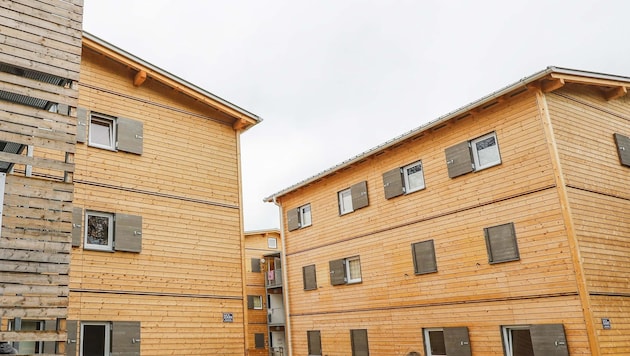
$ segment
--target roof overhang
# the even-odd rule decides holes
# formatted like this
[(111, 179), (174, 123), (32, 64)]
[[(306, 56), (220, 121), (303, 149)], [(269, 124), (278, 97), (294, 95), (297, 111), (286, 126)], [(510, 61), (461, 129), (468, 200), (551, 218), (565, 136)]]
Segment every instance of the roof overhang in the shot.
[(462, 118), (474, 112), (484, 109), (505, 98), (532, 89), (538, 89), (544, 92), (550, 92), (560, 88), (567, 83), (574, 83), (599, 86), (603, 88), (602, 94), (606, 100), (612, 100), (626, 95), (630, 86), (630, 77), (626, 77), (585, 71), (550, 66), (543, 70), (520, 80), (508, 86), (436, 119), (393, 139), (349, 159), (333, 167), (271, 195), (263, 199), (264, 202), (274, 202), (281, 197), (313, 183), (323, 178), (327, 177), (389, 149), (398, 146), (404, 142), (419, 136), (429, 130), (440, 127), (453, 119)]
[(148, 77), (155, 80), (181, 93), (218, 110), (234, 118), (233, 127), (237, 130), (245, 130), (262, 121), (260, 117), (193, 84), (145, 61), (91, 34), (83, 31), (83, 46), (126, 66), (137, 72), (134, 78), (134, 85), (140, 86)]

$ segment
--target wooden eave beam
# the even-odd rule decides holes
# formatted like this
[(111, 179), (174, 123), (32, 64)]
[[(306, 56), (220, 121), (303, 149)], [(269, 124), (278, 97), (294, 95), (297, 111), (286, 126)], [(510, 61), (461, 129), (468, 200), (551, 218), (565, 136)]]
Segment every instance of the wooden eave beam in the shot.
[(626, 87), (624, 86), (618, 86), (620, 87), (615, 87), (606, 91), (605, 91), (604, 95), (606, 100), (608, 101), (616, 99), (625, 96), (628, 92)]
[(143, 70), (139, 70), (134, 77), (133, 85), (137, 87), (141, 86), (146, 80), (147, 78), (147, 72)]
[(609, 87), (630, 86), (630, 83), (621, 81), (606, 79), (587, 77), (580, 76), (560, 73), (551, 73), (548, 77), (555, 79), (563, 79), (567, 83), (576, 83), (581, 84), (598, 86), (605, 87)]
[(554, 79), (543, 79), (541, 82), (541, 90), (545, 93), (551, 92), (560, 88), (564, 86), (565, 84), (565, 80), (561, 78), (556, 78)]

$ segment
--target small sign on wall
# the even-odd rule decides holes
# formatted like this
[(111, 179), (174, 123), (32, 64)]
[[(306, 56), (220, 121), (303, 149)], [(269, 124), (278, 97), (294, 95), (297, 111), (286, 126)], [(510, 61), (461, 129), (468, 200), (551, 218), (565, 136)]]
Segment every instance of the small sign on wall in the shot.
[(602, 325), (604, 330), (611, 329), (611, 323), (609, 318), (603, 318), (601, 319)]
[(223, 313), (223, 322), (226, 323), (232, 323), (234, 320), (233, 313)]

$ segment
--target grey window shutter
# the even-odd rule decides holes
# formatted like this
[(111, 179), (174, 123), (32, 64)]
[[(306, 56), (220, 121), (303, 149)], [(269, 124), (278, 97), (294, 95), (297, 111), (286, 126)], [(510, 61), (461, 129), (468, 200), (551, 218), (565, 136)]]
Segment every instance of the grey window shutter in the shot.
[(412, 244), (412, 250), (414, 265), (414, 269), (416, 274), (423, 274), (428, 273), (437, 272), (436, 255), (435, 257), (434, 240), (428, 240), (421, 242)]
[(329, 261), (330, 277), (331, 285), (341, 285), (346, 283), (345, 268), (345, 259), (335, 260)]
[(114, 232), (115, 250), (119, 251), (134, 252), (138, 253), (141, 252), (142, 244), (142, 217), (134, 215), (122, 214), (119, 213), (115, 215), (115, 228)]
[(299, 208), (295, 208), (297, 209), (292, 209), (287, 211), (287, 219), (288, 231), (292, 231), (300, 228), (299, 215)]
[(261, 272), (261, 264), (260, 259), (256, 258), (251, 258), (251, 272), (253, 272), (257, 273)]
[(257, 333), (253, 336), (255, 336), (255, 348), (259, 349), (261, 348), (265, 348), (265, 344), (264, 333)]
[(352, 185), (351, 187), (352, 204), (353, 210), (356, 210), (368, 206), (367, 182), (365, 181)]
[(140, 155), (143, 153), (143, 123), (140, 121), (119, 117), (117, 120), (117, 150), (123, 151)]
[(247, 298), (247, 305), (248, 309), (254, 309), (254, 297), (256, 297), (252, 295), (248, 295)]
[(456, 177), (473, 171), (473, 164), (472, 157), (468, 140), (459, 144), (450, 147), (445, 150), (446, 162), (447, 164), (448, 174), (451, 179)]
[(309, 356), (320, 356), (322, 355), (321, 344), (321, 335), (319, 330), (310, 330), (312, 331), (307, 331), (308, 353)]
[(619, 157), (621, 165), (630, 166), (630, 138), (621, 134), (615, 133), (614, 135), (617, 147)]
[(112, 339), (111, 356), (140, 356), (141, 329), (141, 322), (117, 321), (112, 323)]
[(84, 229), (82, 222), (83, 218), (83, 209), (78, 207), (74, 207), (72, 217), (72, 232), (71, 236), (72, 236), (71, 244), (73, 247), (77, 247), (81, 245), (81, 242)]
[(316, 266), (314, 265), (310, 265), (308, 266), (304, 266), (303, 269), (303, 278), (304, 290), (313, 290), (317, 289), (316, 274)]
[(77, 142), (81, 143), (85, 143), (87, 140), (87, 127), (89, 119), (89, 111), (85, 108), (78, 107), (76, 111), (77, 117), (77, 133), (76, 138)]
[(563, 325), (561, 324), (543, 324), (539, 325), (532, 325), (530, 328), (530, 332), (532, 344), (535, 356), (546, 356), (550, 355), (559, 356), (567, 356), (569, 355), (567, 342)]
[(444, 341), (446, 350), (446, 354), (450, 356), (472, 356), (471, 350), (468, 329), (467, 327), (452, 327), (443, 329), (444, 337)]
[(385, 198), (388, 199), (398, 196), (402, 195), (404, 193), (403, 182), (402, 176), (400, 168), (396, 168), (386, 172), (382, 175)]
[(369, 351), (367, 329), (356, 329), (354, 330), (350, 330), (351, 336), (352, 356), (369, 356)]
[(487, 228), (484, 228), (484, 231), (489, 262), (491, 263), (497, 263), (518, 260), (520, 257), (515, 232), (514, 223), (509, 223)]
[(66, 348), (65, 348), (67, 356), (76, 356), (77, 352), (77, 340), (78, 342), (77, 333), (77, 321), (71, 320), (67, 320), (66, 323), (67, 338), (66, 343)]
[(70, 111), (70, 107), (66, 104), (57, 104), (57, 113), (63, 115), (69, 115)]
[[(43, 353), (46, 354), (56, 354), (56, 350), (57, 348), (56, 346), (57, 342), (53, 341), (48, 341), (43, 343)], [(57, 329), (57, 322), (56, 318), (51, 320), (45, 320), (44, 323), (44, 330), (49, 331), (56, 331)]]

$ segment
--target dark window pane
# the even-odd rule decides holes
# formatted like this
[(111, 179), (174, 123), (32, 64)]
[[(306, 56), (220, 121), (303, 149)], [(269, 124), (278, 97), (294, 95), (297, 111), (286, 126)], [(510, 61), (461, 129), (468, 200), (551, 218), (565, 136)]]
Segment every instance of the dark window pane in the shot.
[(109, 218), (101, 216), (88, 215), (88, 226), (87, 239), (88, 243), (107, 246), (108, 245), (109, 225)]
[(511, 330), (512, 336), (513, 356), (534, 356), (533, 348), (531, 340), (530, 331), (528, 330)]
[(443, 331), (429, 331), (429, 340), (431, 349), (431, 353), (435, 355), (446, 355), (446, 351), (444, 339), (444, 335)]
[(83, 356), (104, 356), (106, 348), (105, 345), (105, 335), (106, 329), (105, 325), (83, 325), (83, 338), (82, 342), (83, 346)]

